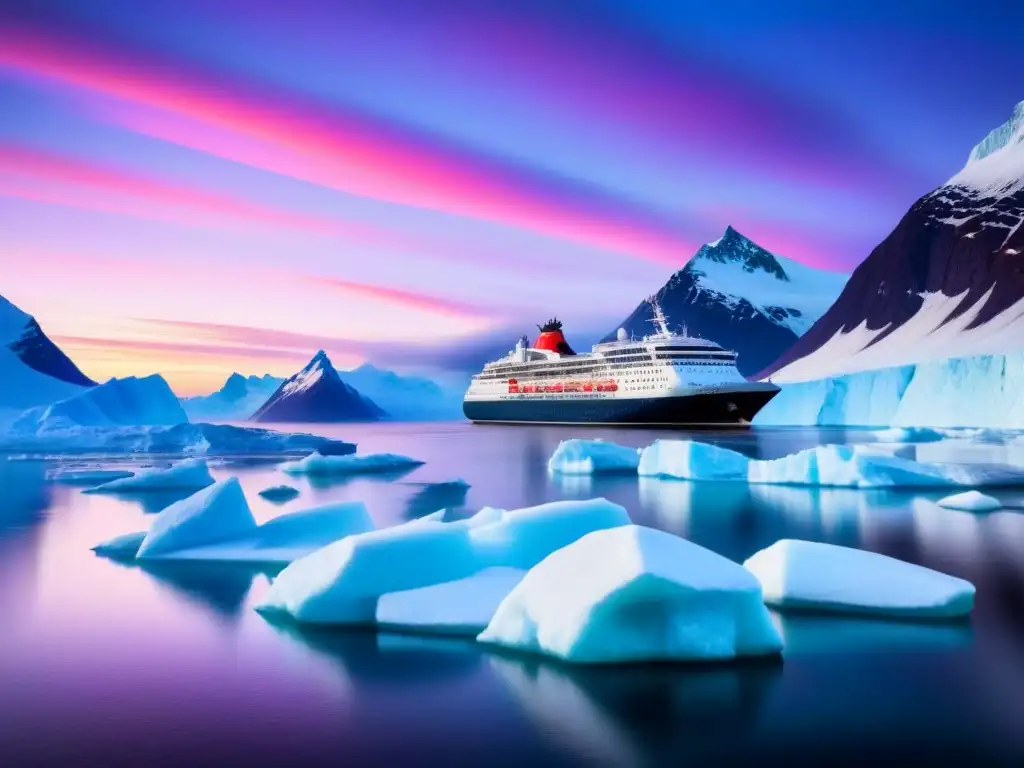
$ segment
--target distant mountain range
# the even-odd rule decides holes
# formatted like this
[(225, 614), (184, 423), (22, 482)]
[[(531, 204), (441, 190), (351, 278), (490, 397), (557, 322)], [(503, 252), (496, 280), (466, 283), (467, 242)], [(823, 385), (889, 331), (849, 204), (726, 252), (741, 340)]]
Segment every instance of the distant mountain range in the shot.
[[(846, 275), (809, 267), (771, 253), (730, 227), (719, 240), (702, 246), (690, 261), (656, 293), (673, 331), (685, 326), (690, 334), (706, 338), (738, 353), (737, 365), (742, 374), (750, 375), (768, 366), (798, 339), (826, 310), (842, 289), (847, 279)], [(644, 300), (620, 326), (629, 334), (639, 337), (652, 332), (650, 305)], [(602, 340), (610, 341), (616, 338), (617, 327)]]
[(400, 375), (392, 371), (380, 369), (367, 363), (349, 371), (338, 371), (339, 377), (345, 382), (385, 410), (389, 419), (405, 421), (442, 420), (462, 417), (462, 407), (463, 391), (443, 387), (430, 379), (408, 375)]
[(284, 379), (266, 374), (262, 376), (245, 376), (232, 372), (221, 389), (209, 395), (182, 398), (182, 405), (191, 421), (241, 421), (249, 419), (274, 393), (284, 381)]
[(302, 370), (283, 382), (267, 401), (254, 412), (251, 419), (258, 422), (294, 423), (309, 422), (375, 421), (385, 416), (385, 411), (342, 380), (325, 352), (321, 349)]
[(96, 383), (80, 371), (75, 365), (46, 335), (34, 318), (0, 296), (0, 409), (22, 409), (53, 402), (76, 394)]
[(805, 380), (938, 359), (1007, 352), (1024, 348), (1024, 189), (1024, 102), (1020, 103), (1006, 123), (992, 131), (971, 152), (964, 168), (939, 188), (918, 200), (886, 239), (859, 266), (834, 304), (797, 343), (759, 373), (780, 383)]

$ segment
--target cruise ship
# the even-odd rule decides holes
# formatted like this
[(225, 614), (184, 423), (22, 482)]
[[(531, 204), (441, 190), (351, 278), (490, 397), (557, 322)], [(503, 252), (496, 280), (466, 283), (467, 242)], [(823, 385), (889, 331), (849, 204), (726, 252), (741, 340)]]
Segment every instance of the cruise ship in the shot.
[(525, 335), (507, 356), (487, 364), (474, 376), (462, 402), (465, 416), (474, 422), (574, 424), (637, 424), (675, 426), (745, 426), (780, 389), (771, 382), (749, 382), (736, 370), (736, 354), (708, 340), (689, 336), (684, 327), (681, 333), (670, 332), (666, 318), (655, 297), (649, 298), (655, 332), (640, 339), (631, 338), (620, 328), (615, 341), (596, 344), (589, 353), (576, 354), (566, 341), (557, 318), (539, 327), (540, 334), (531, 347)]

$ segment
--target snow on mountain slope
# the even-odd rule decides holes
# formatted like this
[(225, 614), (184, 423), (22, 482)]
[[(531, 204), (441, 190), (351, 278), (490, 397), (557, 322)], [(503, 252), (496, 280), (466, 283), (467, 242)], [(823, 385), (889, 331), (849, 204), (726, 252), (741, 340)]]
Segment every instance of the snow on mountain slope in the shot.
[[(673, 327), (686, 325), (690, 333), (705, 337), (737, 352), (740, 373), (749, 374), (759, 371), (795, 342), (828, 307), (842, 289), (848, 276), (809, 267), (770, 253), (729, 226), (721, 239), (701, 247), (684, 268), (675, 273), (657, 295)], [(639, 337), (651, 332), (649, 305), (643, 301), (622, 325), (627, 332)], [(614, 330), (604, 340), (615, 339)]]
[(248, 419), (280, 387), (284, 379), (266, 374), (262, 376), (251, 375), (247, 377), (232, 372), (221, 389), (209, 395), (181, 398), (182, 405), (190, 420), (236, 421)]
[(413, 376), (400, 375), (392, 371), (379, 369), (368, 363), (351, 370), (338, 372), (340, 379), (371, 400), (386, 411), (389, 418), (397, 420), (437, 420), (463, 418), (462, 407), (463, 391), (445, 388), (430, 379)]
[(303, 369), (282, 383), (274, 393), (252, 416), (253, 421), (282, 423), (291, 422), (374, 421), (386, 415), (376, 404), (342, 381), (325, 352), (321, 349)]
[(130, 377), (110, 380), (98, 386), (86, 389), (71, 397), (46, 406), (40, 406), (26, 411), (14, 424), (14, 430), (33, 432), (81, 427), (110, 427), (187, 424), (188, 419), (178, 400), (162, 376), (152, 375), (144, 378)]
[(18, 410), (55, 401), (70, 396), (96, 383), (83, 374), (59, 348), (51, 342), (33, 318), (0, 296), (0, 410)]
[(1024, 102), (1007, 123), (991, 132), (970, 154), (967, 165), (940, 188), (918, 200), (892, 232), (855, 271), (836, 302), (793, 347), (759, 374), (780, 384), (939, 359), (1005, 353), (1024, 348), (1024, 194)]

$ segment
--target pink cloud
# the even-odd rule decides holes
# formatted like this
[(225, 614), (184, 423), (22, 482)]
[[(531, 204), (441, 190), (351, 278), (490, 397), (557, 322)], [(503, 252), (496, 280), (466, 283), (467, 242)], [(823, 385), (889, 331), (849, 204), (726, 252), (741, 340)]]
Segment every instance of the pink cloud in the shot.
[[(133, 130), (229, 159), (360, 196), (496, 222), (592, 246), (659, 261), (677, 261), (679, 253), (692, 250), (693, 244), (682, 232), (679, 225), (598, 190), (507, 163), (346, 110), (303, 103), (286, 95), (258, 92), (211, 76), (193, 77), (186, 71), (96, 49), (76, 40), (59, 39), (9, 29), (0, 34), (0, 65), (146, 109), (146, 115), (116, 110), (110, 116)], [(157, 118), (152, 111), (163, 112), (172, 119)]]

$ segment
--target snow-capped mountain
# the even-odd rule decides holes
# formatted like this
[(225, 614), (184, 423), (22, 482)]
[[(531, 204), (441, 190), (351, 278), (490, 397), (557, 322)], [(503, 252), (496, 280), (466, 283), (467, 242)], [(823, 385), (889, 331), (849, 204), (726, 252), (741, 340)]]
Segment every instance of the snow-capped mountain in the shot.
[(945, 184), (916, 202), (890, 235), (856, 269), (836, 302), (793, 347), (760, 374), (780, 384), (939, 359), (1005, 353), (1024, 348), (1024, 185), (1024, 101), (1016, 107), (1010, 120), (990, 133), (971, 151), (966, 166)]
[(392, 371), (380, 369), (367, 363), (352, 370), (339, 372), (339, 378), (385, 410), (389, 418), (397, 420), (442, 420), (462, 417), (463, 390), (456, 391), (445, 388), (430, 379), (414, 376), (400, 375)]
[[(730, 227), (719, 240), (702, 246), (684, 268), (675, 273), (656, 295), (674, 330), (686, 326), (690, 333), (713, 341), (738, 353), (737, 367), (745, 376), (755, 373), (772, 362), (818, 319), (840, 292), (848, 276), (843, 274), (817, 269), (774, 255)], [(620, 326), (638, 338), (652, 331), (650, 305), (643, 301)], [(604, 340), (614, 340), (617, 331), (612, 331)]]
[(93, 387), (96, 383), (83, 374), (75, 365), (45, 334), (35, 319), (0, 296), (0, 408), (21, 409), (48, 403), (74, 395), (86, 387)]
[(182, 398), (181, 403), (189, 418), (194, 421), (234, 421), (248, 419), (279, 387), (283, 383), (284, 379), (267, 374), (260, 376), (251, 375), (247, 377), (237, 373), (232, 373), (221, 389), (209, 395)]
[(282, 383), (274, 393), (251, 417), (253, 421), (282, 423), (298, 422), (374, 421), (387, 414), (371, 400), (363, 396), (355, 389), (342, 381), (325, 352), (321, 349), (303, 369)]
[(114, 378), (100, 385), (80, 390), (77, 394), (49, 405), (32, 408), (20, 416), (13, 426), (16, 431), (33, 432), (81, 427), (163, 426), (187, 423), (188, 417), (165, 379), (157, 374), (143, 377)]

